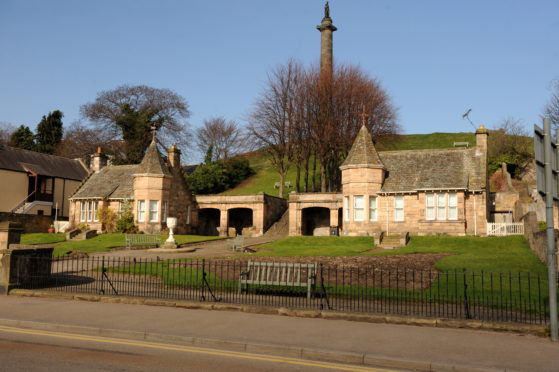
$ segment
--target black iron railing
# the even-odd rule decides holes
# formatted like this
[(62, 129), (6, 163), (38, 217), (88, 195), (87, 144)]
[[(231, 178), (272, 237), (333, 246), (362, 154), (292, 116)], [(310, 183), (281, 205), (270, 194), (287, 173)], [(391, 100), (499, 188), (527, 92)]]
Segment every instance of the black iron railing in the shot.
[(44, 269), (48, 262), (39, 262), (32, 267), (44, 268), (29, 274), (16, 286), (21, 288), (63, 292), (199, 301), (217, 301), (228, 303), (284, 307), (298, 309), (319, 309), (361, 313), (373, 313), (431, 317), (471, 319), (489, 321), (546, 324), (549, 315), (546, 277), (527, 273), (500, 273), (474, 272), (466, 270), (441, 272), (437, 271), (389, 270), (378, 267), (332, 266), (323, 264), (308, 266), (298, 274), (304, 279), (311, 277), (312, 285), (310, 296), (304, 286), (285, 285), (289, 280), (280, 278), (285, 273), (277, 273), (277, 279), (245, 286), (240, 286), (241, 272), (246, 278), (247, 260), (214, 259), (210, 260), (144, 260), (129, 258), (84, 257), (80, 258), (65, 257), (50, 260), (50, 272)]

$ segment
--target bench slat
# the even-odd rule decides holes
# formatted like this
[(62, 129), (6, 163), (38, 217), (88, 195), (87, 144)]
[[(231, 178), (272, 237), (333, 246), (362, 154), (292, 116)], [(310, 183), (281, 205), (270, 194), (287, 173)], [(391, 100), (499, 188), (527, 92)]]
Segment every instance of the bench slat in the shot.
[[(271, 285), (297, 287), (307, 287), (307, 297), (310, 298), (310, 294), (316, 277), (317, 268), (317, 264), (287, 263), (254, 261), (250, 260), (247, 263), (247, 270), (241, 274), (239, 285), (239, 290), (242, 290), (243, 284), (247, 289), (249, 285)], [(306, 278), (303, 277), (303, 271), (306, 271)]]

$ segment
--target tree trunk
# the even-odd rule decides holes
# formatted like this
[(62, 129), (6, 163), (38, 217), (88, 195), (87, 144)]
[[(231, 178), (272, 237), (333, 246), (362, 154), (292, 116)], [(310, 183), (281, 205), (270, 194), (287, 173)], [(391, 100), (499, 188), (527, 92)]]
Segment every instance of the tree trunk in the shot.
[(301, 172), (301, 166), (299, 162), (296, 166), (296, 190), (299, 194), (300, 190), (300, 186)]
[(326, 183), (326, 177), (325, 168), (322, 164), (320, 168), (321, 186), (321, 192), (327, 192)]
[(279, 197), (282, 198), (284, 198), (284, 189), (285, 177), (287, 172), (280, 171), (279, 173), (280, 177), (279, 193)]

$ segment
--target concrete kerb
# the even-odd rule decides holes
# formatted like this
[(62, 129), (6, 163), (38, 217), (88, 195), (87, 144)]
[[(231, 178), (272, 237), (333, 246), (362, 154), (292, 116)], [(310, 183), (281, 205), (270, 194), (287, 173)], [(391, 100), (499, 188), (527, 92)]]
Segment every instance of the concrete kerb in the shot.
[(432, 363), (392, 358), (369, 354), (342, 352), (328, 350), (305, 348), (300, 348), (278, 345), (246, 343), (214, 339), (142, 332), (125, 330), (107, 329), (90, 327), (26, 321), (5, 319), (0, 319), (0, 326), (13, 327), (45, 331), (77, 334), (127, 340), (136, 340), (156, 343), (173, 344), (203, 348), (217, 349), (263, 355), (273, 355), (279, 357), (301, 359), (377, 367), (393, 368), (429, 372), (437, 371), (470, 372), (493, 372), (497, 371), (506, 372), (505, 368), (498, 370), (474, 367)]
[(261, 306), (234, 304), (167, 300), (119, 296), (59, 293), (54, 292), (18, 289), (14, 289), (8, 294), (23, 297), (42, 297), (97, 302), (173, 307), (189, 309), (236, 311), (251, 313), (308, 318), (316, 318), (376, 323), (380, 323), (451, 328), (458, 328), (528, 334), (544, 337), (549, 336), (549, 330), (547, 326), (510, 323), (503, 323), (472, 320), (463, 320), (436, 318), (424, 318), (377, 314), (360, 314), (321, 310), (302, 310)]

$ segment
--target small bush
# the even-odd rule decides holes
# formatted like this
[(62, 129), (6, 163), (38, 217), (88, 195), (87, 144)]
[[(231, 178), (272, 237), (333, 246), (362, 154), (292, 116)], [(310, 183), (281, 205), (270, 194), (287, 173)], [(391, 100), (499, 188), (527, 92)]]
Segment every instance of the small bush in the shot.
[(116, 213), (108, 207), (105, 206), (97, 210), (97, 218), (102, 224), (102, 229), (104, 232), (111, 233), (115, 231), (116, 223), (118, 217)]
[(543, 231), (547, 229), (547, 226), (546, 221), (538, 221), (538, 227), (540, 231)]
[(131, 206), (128, 200), (124, 202), (123, 210), (120, 217), (116, 222), (116, 231), (122, 233), (137, 233), (138, 229), (134, 222), (134, 217), (131, 210)]
[(234, 158), (221, 161), (211, 162), (198, 166), (194, 172), (188, 178), (192, 191), (196, 194), (214, 194), (222, 192), (236, 186), (255, 172), (250, 168), (249, 161), (245, 159)]

